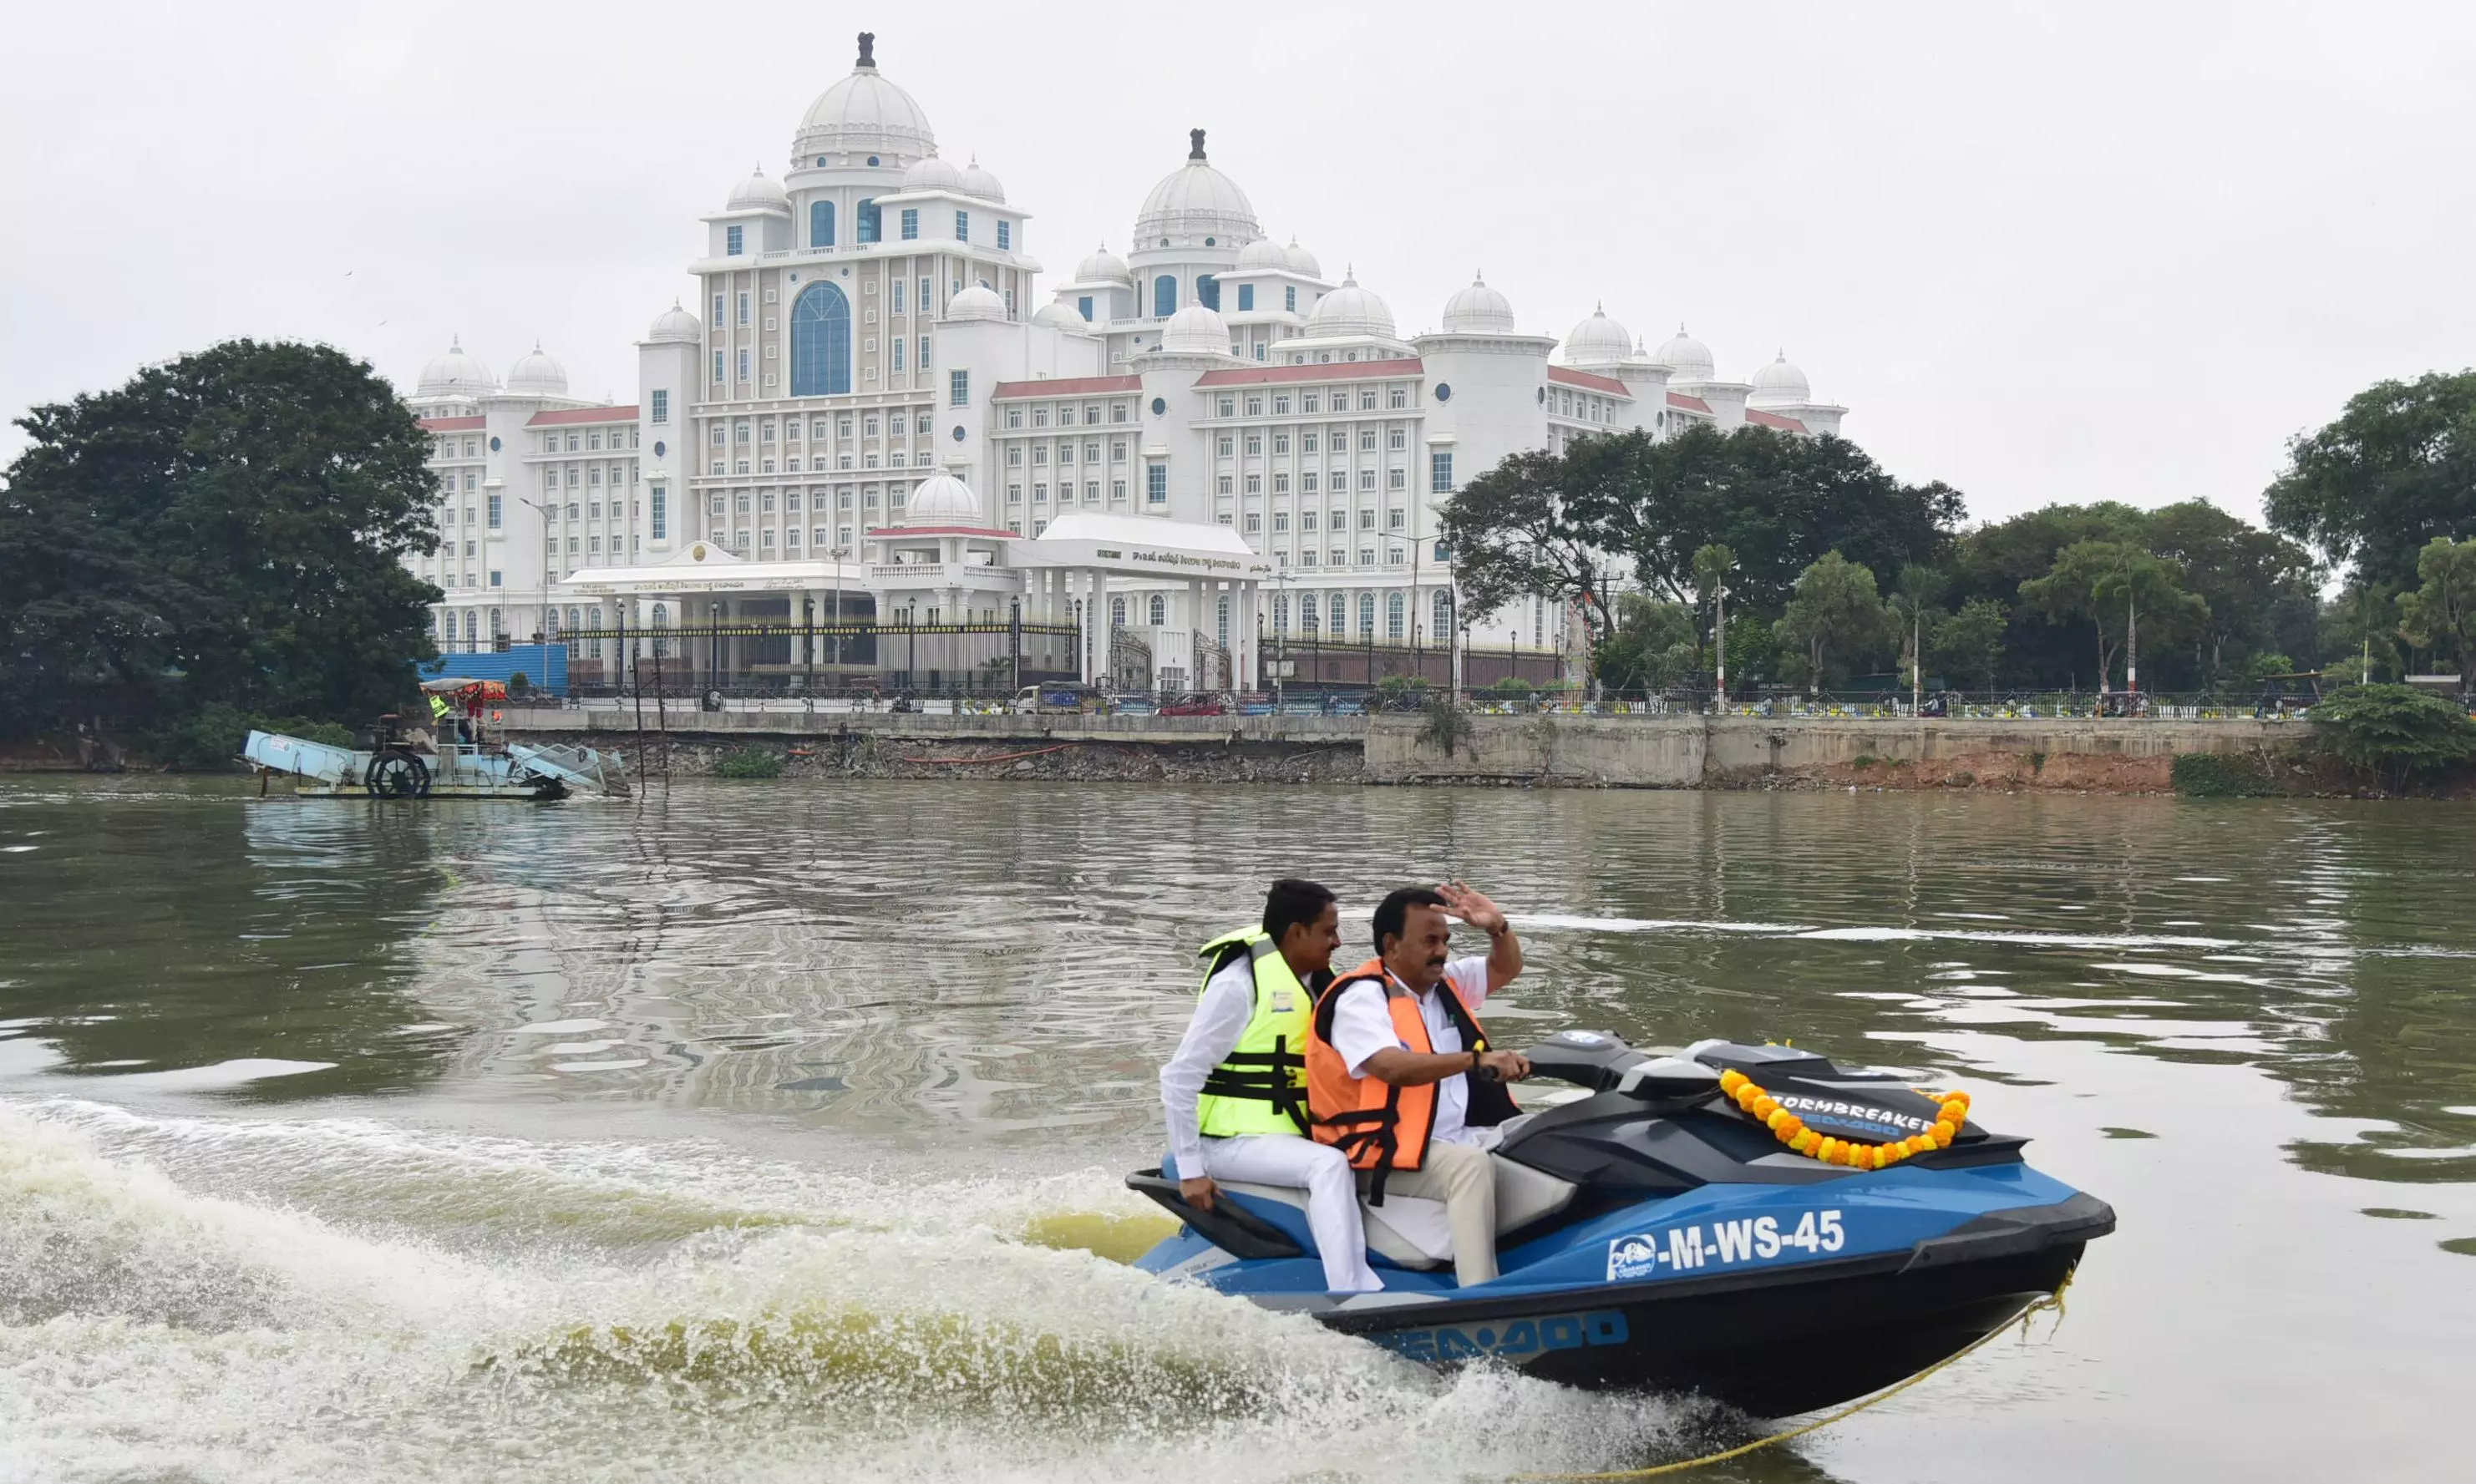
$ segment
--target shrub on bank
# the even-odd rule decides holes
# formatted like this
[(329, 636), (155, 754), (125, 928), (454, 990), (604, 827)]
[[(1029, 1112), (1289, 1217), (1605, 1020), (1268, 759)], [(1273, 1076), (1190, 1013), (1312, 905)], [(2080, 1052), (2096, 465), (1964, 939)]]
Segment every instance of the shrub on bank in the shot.
[(2476, 756), (2476, 724), (2459, 705), (2402, 684), (2369, 684), (2345, 688), (2315, 705), (2310, 714), (2322, 748), (2354, 767), (2376, 776), (2394, 791), (2413, 778), (2439, 779)]
[(280, 733), (348, 749), (355, 744), (354, 730), (344, 726), (291, 717), (269, 717), (241, 711), (228, 703), (210, 703), (194, 714), (146, 733), (141, 739), (143, 754), (177, 772), (231, 771), (239, 766), (237, 760), (251, 730)]
[(725, 754), (717, 760), (714, 770), (715, 776), (728, 779), (769, 779), (779, 778), (784, 769), (781, 755), (760, 749), (740, 749)]
[(2263, 758), (2254, 754), (2174, 754), (2169, 768), (2172, 787), (2177, 796), (2196, 798), (2234, 798), (2277, 796), (2284, 792), (2271, 778)]

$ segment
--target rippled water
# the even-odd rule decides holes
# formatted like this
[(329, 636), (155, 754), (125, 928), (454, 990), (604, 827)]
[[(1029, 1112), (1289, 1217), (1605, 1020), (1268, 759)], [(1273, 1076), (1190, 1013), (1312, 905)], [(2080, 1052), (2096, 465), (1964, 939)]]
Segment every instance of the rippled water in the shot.
[(1699, 1478), (1878, 1480), (2445, 1478), (2464, 1464), (2446, 1433), (2476, 1348), (2476, 816), (2460, 807), (2089, 799), (872, 784), (685, 784), (634, 804), (379, 806), (253, 798), (220, 785), (0, 786), (0, 1479), (288, 1480), (344, 1466), (383, 1478), (1383, 1479), (1639, 1467), (1740, 1436), (1740, 1423), (1681, 1401), (1584, 1396), (1485, 1371), (1442, 1380), (1297, 1319), (1152, 1283), (1122, 1265), (1164, 1228), (1117, 1180), (1158, 1146), (1154, 1068), (1185, 1022), (1192, 945), (1250, 915), (1267, 876), (1315, 874), (1359, 906), (1400, 881), (1464, 874), (1514, 910), (1532, 968), (1489, 1017), (1500, 1038), (1571, 1023), (1652, 1040), (1778, 1037), (1968, 1084), (1987, 1123), (2036, 1136), (2035, 1162), (2117, 1205), (2123, 1227), (2092, 1248), (2060, 1329), (2006, 1343), (1850, 1423)]

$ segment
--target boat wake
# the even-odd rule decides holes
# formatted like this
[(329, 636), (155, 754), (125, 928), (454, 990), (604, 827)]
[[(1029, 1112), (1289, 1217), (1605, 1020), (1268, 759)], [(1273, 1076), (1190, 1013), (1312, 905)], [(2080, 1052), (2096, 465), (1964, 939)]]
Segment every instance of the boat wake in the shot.
[(1693, 1404), (1581, 1395), (1486, 1368), (1442, 1378), (1302, 1319), (1161, 1284), (1108, 1258), (1158, 1233), (1107, 1176), (905, 1178), (901, 1171), (827, 1172), (697, 1145), (554, 1144), (405, 1129), (374, 1122), (158, 1117), (69, 1099), (0, 1106), (0, 1425), (24, 1477), (59, 1481), (156, 1476), (254, 1481), (348, 1466), (412, 1479), (569, 1477), (1088, 1479), (1092, 1477), (1343, 1478), (1618, 1467), (1686, 1453), (1719, 1418)]

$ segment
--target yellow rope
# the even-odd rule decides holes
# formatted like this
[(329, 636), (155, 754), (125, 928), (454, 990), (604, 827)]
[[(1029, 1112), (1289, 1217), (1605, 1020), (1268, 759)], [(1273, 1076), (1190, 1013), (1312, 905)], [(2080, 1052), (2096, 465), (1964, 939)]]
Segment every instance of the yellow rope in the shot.
[[(1845, 1408), (1799, 1426), (1715, 1453), (1644, 1469), (1595, 1472), (1548, 1472), (1510, 1475), (1518, 1484), (1579, 1484), (1583, 1482), (1639, 1479), (1688, 1472), (1746, 1455), (1812, 1433), (1850, 1418), (1919, 1383), (1962, 1360), (2012, 1328), (2007, 1323), (1951, 1355), (1919, 1373)], [(2025, 1341), (2031, 1319), (2047, 1309), (2063, 1315), (2065, 1293), (2072, 1280), (2069, 1272), (2055, 1291), (2028, 1305), (2018, 1317), (2021, 1336)]]

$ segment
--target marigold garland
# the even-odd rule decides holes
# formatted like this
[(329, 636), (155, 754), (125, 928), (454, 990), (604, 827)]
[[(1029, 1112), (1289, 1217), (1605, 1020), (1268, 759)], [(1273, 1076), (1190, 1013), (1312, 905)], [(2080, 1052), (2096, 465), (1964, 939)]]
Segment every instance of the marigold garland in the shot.
[(1724, 1071), (1720, 1080), (1721, 1091), (1771, 1130), (1781, 1143), (1796, 1152), (1828, 1163), (1858, 1169), (1881, 1170), (1907, 1158), (1951, 1146), (1966, 1122), (1970, 1103), (1968, 1093), (1957, 1090), (1940, 1095), (1938, 1120), (1930, 1130), (1892, 1143), (1870, 1145), (1817, 1134), (1757, 1084), (1738, 1071)]

